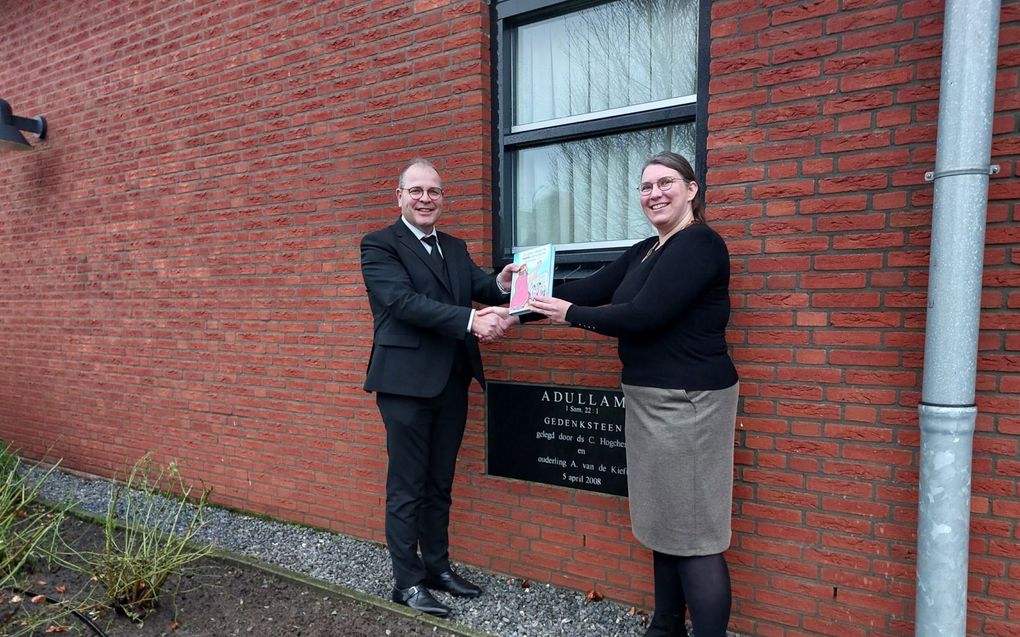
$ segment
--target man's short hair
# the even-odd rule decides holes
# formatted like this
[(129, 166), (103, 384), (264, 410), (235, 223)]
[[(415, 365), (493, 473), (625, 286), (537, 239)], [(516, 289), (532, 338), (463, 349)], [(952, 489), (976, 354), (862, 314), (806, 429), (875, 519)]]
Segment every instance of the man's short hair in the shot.
[(426, 159), (418, 157), (408, 163), (400, 174), (398, 182), (398, 186), (402, 188), (404, 183), (404, 178), (407, 171), (413, 167), (418, 165), (430, 168), (438, 174), (438, 170), (432, 162)]

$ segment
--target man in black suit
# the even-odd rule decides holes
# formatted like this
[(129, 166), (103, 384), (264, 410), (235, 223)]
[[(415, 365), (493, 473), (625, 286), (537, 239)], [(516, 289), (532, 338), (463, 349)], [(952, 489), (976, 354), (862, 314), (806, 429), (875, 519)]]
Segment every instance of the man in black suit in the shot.
[(492, 305), (505, 303), (514, 266), (510, 264), (496, 276), (485, 272), (473, 263), (462, 240), (434, 229), (442, 213), (444, 197), (440, 175), (429, 161), (415, 160), (401, 174), (396, 194), (401, 216), (392, 226), (367, 234), (361, 242), (361, 266), (374, 321), (374, 340), (364, 389), (375, 392), (387, 435), (388, 466), (385, 531), (394, 571), (393, 601), (438, 616), (447, 616), (451, 609), (431, 595), (429, 587), (463, 597), (478, 597), (482, 590), (453, 571), (448, 556), (448, 528), (454, 470), (465, 427), (470, 378), (474, 377), (485, 387), (478, 341), (488, 342), (501, 336), (509, 324), (497, 311), (472, 309), (472, 301)]

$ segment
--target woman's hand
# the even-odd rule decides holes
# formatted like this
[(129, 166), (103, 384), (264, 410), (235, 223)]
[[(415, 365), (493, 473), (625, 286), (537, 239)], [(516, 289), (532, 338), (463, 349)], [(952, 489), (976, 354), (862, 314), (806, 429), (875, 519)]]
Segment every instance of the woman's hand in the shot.
[(540, 295), (533, 297), (529, 302), (529, 305), (533, 310), (546, 316), (553, 321), (559, 323), (567, 323), (566, 314), (571, 305), (571, 303), (555, 297)]

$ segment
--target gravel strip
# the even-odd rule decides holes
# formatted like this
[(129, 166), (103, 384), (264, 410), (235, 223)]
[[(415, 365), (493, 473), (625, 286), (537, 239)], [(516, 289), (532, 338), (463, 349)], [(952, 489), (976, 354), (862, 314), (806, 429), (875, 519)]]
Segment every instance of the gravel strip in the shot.
[[(210, 506), (204, 510), (204, 525), (196, 539), (230, 552), (240, 554), (327, 582), (388, 600), (392, 584), (389, 556), (384, 546), (337, 534), (233, 512)], [(582, 593), (534, 582), (526, 589), (503, 577), (483, 572), (469, 566), (457, 565), (457, 570), (484, 589), (485, 593), (477, 599), (464, 600), (438, 592), (437, 597), (454, 609), (451, 621), (499, 637), (640, 637), (644, 632), (638, 616), (627, 616), (627, 609), (609, 601), (586, 603)], [(98, 479), (85, 479), (54, 469), (40, 486), (39, 497), (51, 502), (72, 502), (78, 510), (105, 516), (113, 491), (112, 482)], [(31, 468), (30, 473), (38, 480), (45, 472)]]

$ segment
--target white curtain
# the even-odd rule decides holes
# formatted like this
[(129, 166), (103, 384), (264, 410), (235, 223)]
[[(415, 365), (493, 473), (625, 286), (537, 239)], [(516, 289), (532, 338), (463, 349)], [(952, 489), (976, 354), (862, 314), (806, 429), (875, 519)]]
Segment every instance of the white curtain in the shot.
[[(523, 126), (566, 117), (583, 116), (611, 109), (636, 106), (696, 94), (698, 0), (624, 0), (517, 28), (514, 80), (514, 126)], [(653, 153), (672, 149), (694, 162), (694, 125), (685, 124), (518, 150), (516, 157), (516, 223), (514, 245), (563, 244), (634, 240), (647, 236), (650, 229), (639, 207), (636, 187), (644, 160)]]

